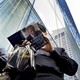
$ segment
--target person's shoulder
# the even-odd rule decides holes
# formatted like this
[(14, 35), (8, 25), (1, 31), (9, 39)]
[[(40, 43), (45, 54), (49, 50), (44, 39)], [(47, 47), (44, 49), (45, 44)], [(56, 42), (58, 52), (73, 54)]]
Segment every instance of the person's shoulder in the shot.
[(6, 49), (2, 47), (2, 49), (0, 46), (0, 54), (2, 55), (6, 55), (7, 57), (8, 53), (7, 55), (7, 50)]
[(0, 48), (0, 57), (3, 61), (7, 61), (8, 59), (8, 54), (6, 49), (4, 48)]
[(5, 53), (6, 51), (6, 49), (4, 48), (0, 48), (0, 53)]
[(64, 48), (60, 47), (54, 47), (55, 51), (60, 55), (64, 56), (69, 57), (67, 52), (66, 52)]

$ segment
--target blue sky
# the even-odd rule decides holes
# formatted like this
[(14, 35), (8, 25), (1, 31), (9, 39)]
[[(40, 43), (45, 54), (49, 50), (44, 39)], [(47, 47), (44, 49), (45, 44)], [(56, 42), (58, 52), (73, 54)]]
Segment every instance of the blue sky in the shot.
[(0, 0), (0, 4), (2, 1), (4, 0)]

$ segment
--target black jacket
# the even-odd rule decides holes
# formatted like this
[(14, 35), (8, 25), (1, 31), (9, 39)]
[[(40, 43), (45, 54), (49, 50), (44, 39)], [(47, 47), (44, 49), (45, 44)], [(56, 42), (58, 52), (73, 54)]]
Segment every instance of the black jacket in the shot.
[(64, 73), (71, 76), (75, 74), (77, 70), (78, 66), (78, 64), (73, 60), (69, 57), (63, 48), (55, 48), (55, 50), (53, 52), (49, 53), (50, 55), (43, 54), (39, 54), (35, 55), (35, 61), (36, 69), (35, 71), (33, 67), (31, 68), (27, 68), (22, 74), (21, 72), (21, 76), (20, 74), (15, 80), (64, 80), (63, 76), (64, 74)]
[[(36, 55), (36, 67), (37, 73), (50, 73), (55, 75), (61, 78), (63, 78), (63, 75), (64, 73), (70, 76), (73, 76), (76, 72), (78, 68), (78, 64), (72, 59), (69, 57), (63, 48), (55, 48), (55, 50), (49, 54), (51, 55), (49, 56), (46, 55), (42, 54), (44, 55), (40, 54)], [(57, 79), (58, 78), (54, 79), (57, 80)]]

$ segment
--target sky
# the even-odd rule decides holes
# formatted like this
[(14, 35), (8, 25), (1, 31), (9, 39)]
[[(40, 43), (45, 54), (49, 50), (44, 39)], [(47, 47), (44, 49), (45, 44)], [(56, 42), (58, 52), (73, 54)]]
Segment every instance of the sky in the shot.
[(4, 0), (0, 0), (0, 4), (2, 1)]
[[(47, 28), (48, 26), (50, 27), (48, 28), (50, 31), (51, 32), (52, 29), (54, 28), (54, 30), (57, 29), (55, 28), (55, 23), (54, 24), (55, 20), (54, 19), (56, 18), (54, 17), (55, 15), (54, 15), (54, 9), (53, 10), (49, 2), (50, 1), (53, 6), (55, 2), (55, 0), (43, 0), (42, 2), (41, 0), (37, 0), (35, 1), (35, 6), (34, 6), (41, 19), (40, 17), (47, 26)], [(67, 4), (69, 8), (76, 25), (76, 26), (80, 34), (80, 22), (79, 19), (80, 19), (80, 0), (75, 0), (73, 1), (73, 0), (66, 0)], [(63, 24), (63, 26), (62, 25), (60, 25), (59, 21), (58, 22), (59, 27), (63, 27), (65, 25)], [(50, 6), (47, 6), (47, 5), (50, 5)], [(55, 6), (52, 7), (55, 8)], [(59, 14), (61, 13), (59, 12)], [(45, 3), (47, 3), (45, 4)], [(59, 16), (60, 17), (60, 15)], [(60, 18), (62, 20), (62, 19)], [(46, 7), (45, 7), (46, 6)], [(44, 7), (44, 8), (43, 7)], [(58, 12), (58, 11), (57, 11)], [(54, 22), (53, 21), (54, 21)], [(54, 27), (53, 27), (54, 26)]]
[(77, 28), (80, 34), (80, 0), (66, 0), (66, 1), (71, 13), (74, 20)]

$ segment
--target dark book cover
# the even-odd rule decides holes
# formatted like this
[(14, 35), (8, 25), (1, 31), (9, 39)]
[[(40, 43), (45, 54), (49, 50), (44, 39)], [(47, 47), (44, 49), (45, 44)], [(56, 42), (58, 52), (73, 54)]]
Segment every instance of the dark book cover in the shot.
[(19, 43), (23, 40), (25, 40), (25, 38), (22, 33), (23, 32), (19, 31), (17, 32), (12, 35), (8, 37), (8, 39), (12, 45), (13, 47), (17, 44), (21, 44)]

